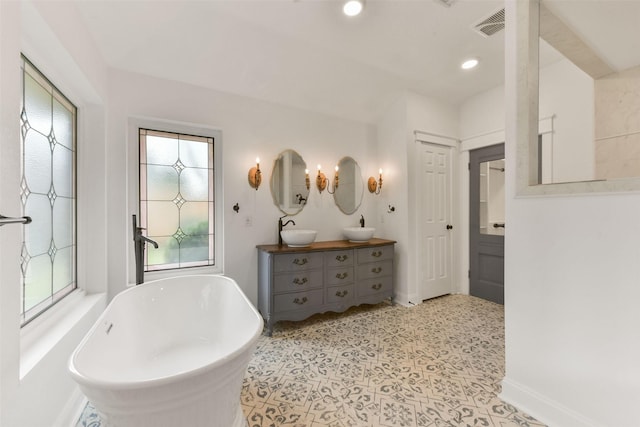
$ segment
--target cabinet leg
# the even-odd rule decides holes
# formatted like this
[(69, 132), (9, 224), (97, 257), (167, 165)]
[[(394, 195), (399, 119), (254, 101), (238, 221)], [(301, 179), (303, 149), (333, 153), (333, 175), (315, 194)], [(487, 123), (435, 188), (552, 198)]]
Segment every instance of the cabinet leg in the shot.
[(266, 325), (266, 329), (265, 334), (267, 337), (271, 337), (272, 336), (273, 328), (273, 323), (270, 318), (267, 318), (265, 323)]

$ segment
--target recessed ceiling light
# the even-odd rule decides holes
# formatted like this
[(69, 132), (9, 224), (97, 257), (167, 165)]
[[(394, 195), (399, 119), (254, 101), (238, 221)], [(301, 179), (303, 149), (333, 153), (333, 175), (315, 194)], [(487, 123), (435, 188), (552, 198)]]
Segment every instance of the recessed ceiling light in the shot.
[(465, 70), (471, 69), (477, 66), (479, 62), (478, 59), (473, 58), (467, 60), (462, 63), (461, 68)]
[(349, 0), (344, 4), (343, 9), (344, 14), (348, 16), (355, 16), (361, 13), (362, 10), (364, 5), (364, 1), (362, 0)]

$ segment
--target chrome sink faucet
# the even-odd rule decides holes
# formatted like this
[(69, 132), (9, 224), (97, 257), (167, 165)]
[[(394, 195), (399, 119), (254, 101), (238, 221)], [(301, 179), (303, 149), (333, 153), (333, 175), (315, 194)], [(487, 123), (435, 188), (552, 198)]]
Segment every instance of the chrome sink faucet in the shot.
[(157, 250), (158, 246), (158, 243), (148, 238), (142, 234), (143, 228), (137, 226), (137, 219), (135, 214), (132, 215), (133, 225), (133, 237), (135, 248), (136, 279), (136, 286), (144, 282), (144, 259), (145, 243), (151, 243)]
[(280, 217), (278, 221), (278, 237), (279, 241), (278, 245), (281, 246), (283, 245), (282, 239), (281, 232), (285, 226), (291, 223), (291, 224), (296, 225), (294, 221), (292, 220), (288, 220), (287, 222), (283, 223), (282, 219), (287, 217), (289, 215), (285, 215), (281, 217)]

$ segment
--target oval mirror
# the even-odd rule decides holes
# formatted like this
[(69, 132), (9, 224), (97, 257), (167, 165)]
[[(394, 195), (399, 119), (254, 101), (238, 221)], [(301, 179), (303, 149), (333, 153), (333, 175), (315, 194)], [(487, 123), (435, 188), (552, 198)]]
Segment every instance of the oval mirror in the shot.
[(309, 189), (306, 182), (306, 163), (298, 153), (290, 149), (282, 152), (276, 160), (275, 160), (270, 183), (271, 191), (275, 205), (284, 213), (288, 215), (294, 215), (300, 212), (306, 204), (309, 194)]
[(364, 185), (359, 165), (352, 157), (343, 157), (338, 164), (338, 170), (339, 174), (338, 185), (334, 193), (334, 201), (341, 211), (346, 214), (353, 214), (360, 206), (364, 192)]

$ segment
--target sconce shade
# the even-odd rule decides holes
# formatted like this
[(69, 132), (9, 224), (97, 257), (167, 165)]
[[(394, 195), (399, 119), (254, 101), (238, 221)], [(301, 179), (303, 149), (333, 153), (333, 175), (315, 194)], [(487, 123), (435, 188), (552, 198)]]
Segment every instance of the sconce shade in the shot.
[(372, 193), (376, 192), (377, 186), (377, 182), (374, 177), (369, 177), (368, 182), (368, 188), (371, 193)]
[(261, 173), (260, 169), (259, 158), (256, 158), (256, 166), (251, 168), (248, 173), (248, 179), (249, 185), (257, 191), (261, 183), (262, 179)]
[(371, 193), (380, 194), (383, 182), (382, 175), (382, 169), (380, 169), (379, 172), (379, 177), (377, 181), (374, 177), (369, 177), (368, 182), (368, 188), (370, 192)]
[(327, 185), (327, 180), (325, 174), (323, 173), (319, 170), (318, 173), (316, 180), (316, 185), (320, 193), (326, 189)]

